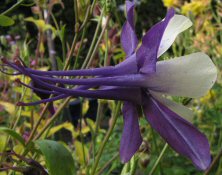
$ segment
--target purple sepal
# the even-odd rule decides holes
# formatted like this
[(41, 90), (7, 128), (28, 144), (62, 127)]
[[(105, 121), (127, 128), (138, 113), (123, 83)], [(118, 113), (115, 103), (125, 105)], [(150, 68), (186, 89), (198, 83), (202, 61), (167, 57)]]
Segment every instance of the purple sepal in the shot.
[[(57, 76), (112, 76), (117, 75), (134, 74), (138, 72), (136, 57), (136, 53), (133, 54), (126, 58), (127, 59), (120, 63), (115, 66), (109, 66), (97, 68), (84, 69), (80, 69), (63, 71), (44, 71), (36, 70), (29, 68), (24, 67), (23, 69), (28, 72), (32, 74), (43, 76), (50, 76), (48, 77)], [(18, 71), (18, 74), (22, 74), (19, 72), (22, 71), (20, 68), (13, 63), (7, 61), (8, 66)]]
[(209, 166), (211, 162), (210, 147), (207, 138), (190, 123), (182, 118), (162, 104), (155, 99), (151, 96), (144, 100), (144, 104), (143, 109), (147, 119), (152, 127), (157, 131), (174, 150), (180, 154), (192, 160), (193, 164), (200, 170), (206, 170)]
[(30, 77), (33, 81), (39, 84), (44, 88), (48, 88), (54, 91), (59, 92), (62, 94), (65, 94), (70, 96), (81, 97), (79, 96), (90, 98), (108, 99), (119, 100), (128, 101), (132, 101), (138, 104), (141, 104), (141, 89), (139, 88), (127, 88), (117, 87), (116, 89), (106, 90), (93, 90), (69, 89), (55, 86), (40, 79), (36, 78), (28, 72), (22, 67), (20, 67), (21, 71), (26, 75)]
[(128, 1), (126, 1), (127, 19), (128, 20), (124, 23), (121, 34), (121, 43), (124, 50), (127, 56), (127, 57), (131, 55), (132, 55), (136, 48), (138, 44), (138, 39), (135, 32), (134, 21), (134, 2)]
[(127, 0), (126, 3), (126, 8), (127, 16), (127, 20), (129, 23), (132, 29), (134, 30), (134, 9), (135, 5), (134, 1), (131, 1)]
[(142, 44), (136, 53), (136, 56), (139, 69), (139, 72), (142, 73), (146, 74), (151, 73), (156, 71), (156, 68), (157, 56), (160, 43), (165, 30), (171, 18), (174, 16), (175, 12), (173, 8), (168, 11), (166, 16), (164, 20), (158, 23), (151, 28), (145, 35), (142, 40)]
[(142, 142), (142, 139), (140, 131), (138, 119), (138, 115), (136, 105), (130, 102), (124, 102), (123, 108), (122, 111), (123, 111), (124, 123), (123, 131), (120, 146), (120, 153), (121, 161), (124, 163), (128, 162), (136, 152), (139, 148)]
[[(49, 98), (50, 94), (45, 93), (37, 90), (33, 90), (34, 93), (42, 99), (46, 99)], [(51, 89), (47, 89), (46, 87), (41, 86), (41, 84), (39, 84), (33, 81), (31, 81), (31, 87), (41, 89), (48, 91)], [(48, 110), (52, 116), (55, 112), (55, 111), (53, 103), (50, 103), (48, 107)]]

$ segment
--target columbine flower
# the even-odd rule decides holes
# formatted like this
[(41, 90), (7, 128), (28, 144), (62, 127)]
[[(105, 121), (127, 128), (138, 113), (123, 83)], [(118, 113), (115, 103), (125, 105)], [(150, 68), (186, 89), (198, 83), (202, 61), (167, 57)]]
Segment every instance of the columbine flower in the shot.
[[(176, 96), (180, 96), (194, 98), (202, 96), (211, 88), (215, 81), (217, 72), (215, 67), (210, 58), (205, 53), (197, 53), (165, 61), (157, 61), (158, 58), (171, 46), (177, 35), (192, 25), (189, 19), (180, 15), (175, 15), (173, 9), (169, 10), (164, 20), (158, 23), (149, 30), (142, 39), (142, 45), (138, 48), (138, 40), (134, 29), (134, 3), (126, 0), (127, 20), (123, 27), (121, 37), (121, 41), (123, 48), (128, 58), (117, 66), (82, 70), (60, 71), (50, 71), (44, 72), (27, 68), (21, 65), (11, 63), (6, 60), (3, 60), (7, 65), (15, 69), (20, 73), (24, 74), (30, 77), (33, 81), (50, 90), (34, 88), (24, 84), (26, 86), (44, 93), (54, 94), (54, 97), (36, 102), (26, 104), (21, 102), (20, 105), (32, 105), (52, 101), (70, 96), (76, 96), (111, 99), (120, 100), (124, 101), (123, 108), (124, 126), (120, 146), (120, 154), (122, 162), (127, 162), (136, 152), (142, 143), (142, 139), (139, 127), (137, 106), (141, 106), (146, 117), (151, 126), (161, 135), (172, 148), (180, 154), (192, 160), (193, 164), (199, 169), (203, 170), (207, 168), (211, 161), (209, 144), (206, 137), (200, 132), (190, 123), (181, 117), (188, 118), (192, 116), (192, 112), (187, 108), (163, 97), (162, 94)], [(56, 78), (56, 76), (98, 76), (94, 78), (82, 79), (66, 79)], [(55, 83), (71, 85), (82, 85), (74, 89), (54, 86)], [(90, 90), (91, 87), (101, 86), (96, 90)]]

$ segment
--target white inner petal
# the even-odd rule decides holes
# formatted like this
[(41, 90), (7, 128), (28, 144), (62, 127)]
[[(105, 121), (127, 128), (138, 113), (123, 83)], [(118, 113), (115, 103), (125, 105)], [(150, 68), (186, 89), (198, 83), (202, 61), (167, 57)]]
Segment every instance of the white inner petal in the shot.
[(192, 26), (192, 23), (189, 18), (186, 17), (182, 15), (174, 15), (174, 16), (170, 21), (164, 32), (159, 48), (158, 53), (158, 57), (159, 57), (172, 45), (178, 34), (179, 34), (191, 26)]
[(165, 94), (169, 95), (189, 97), (194, 98), (202, 96), (212, 87), (216, 80), (217, 74), (217, 70), (214, 64), (209, 57), (210, 56), (200, 52), (169, 60), (157, 62), (157, 69), (156, 73), (151, 75), (146, 78), (146, 87), (151, 90)]
[(150, 92), (154, 98), (167, 107), (173, 111), (177, 114), (182, 117), (186, 120), (192, 122), (193, 120), (194, 115), (192, 111), (193, 110), (191, 110), (187, 107), (183, 105), (177, 103), (173, 101), (169, 100), (165, 98), (160, 94), (152, 91), (150, 91)]

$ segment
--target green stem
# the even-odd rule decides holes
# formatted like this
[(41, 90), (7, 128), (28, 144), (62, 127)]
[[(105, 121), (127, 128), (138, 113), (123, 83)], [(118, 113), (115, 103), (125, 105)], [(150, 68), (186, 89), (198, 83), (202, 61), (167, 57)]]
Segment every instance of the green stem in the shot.
[(99, 31), (100, 26), (101, 26), (103, 14), (104, 13), (104, 9), (101, 13), (97, 26), (95, 32), (93, 39), (88, 52), (83, 64), (82, 67), (85, 67), (89, 61), (91, 55), (93, 51), (94, 46), (96, 42), (96, 41)]
[(91, 6), (88, 6), (87, 10), (86, 11), (85, 18), (82, 24), (79, 29), (81, 31), (84, 27), (85, 29), (85, 26), (87, 23), (90, 16), (90, 10)]
[(75, 19), (75, 23), (78, 23), (78, 19), (79, 19), (78, 15), (78, 11), (77, 0), (74, 0), (74, 7)]
[(81, 144), (83, 155), (83, 157), (85, 168), (87, 168), (86, 155), (84, 147), (84, 139), (82, 131), (82, 127), (83, 117), (81, 113), (80, 124), (80, 131), (79, 132), (80, 136)]
[(97, 1), (98, 0), (94, 0), (91, 7), (90, 12), (90, 14), (92, 14), (96, 3)]
[(83, 31), (80, 42), (80, 44), (76, 57), (74, 65), (74, 69), (75, 69), (79, 66), (77, 65), (78, 63), (79, 57), (81, 49), (85, 35), (86, 31), (86, 28), (84, 28)]
[(210, 166), (204, 174), (205, 175), (209, 175), (209, 174), (213, 168), (219, 161), (222, 156), (222, 148), (219, 153), (217, 155), (212, 162)]
[(103, 103), (102, 100), (98, 100), (98, 103), (97, 112), (95, 126), (95, 131), (93, 141), (93, 159), (95, 162), (95, 151), (96, 145), (95, 147), (96, 143), (96, 140), (100, 125), (100, 123), (102, 116)]
[[(157, 145), (157, 139), (155, 135), (154, 129), (152, 127), (151, 129), (151, 133), (153, 138), (154, 148), (156, 153), (159, 153), (160, 151), (158, 146)], [(158, 167), (158, 172), (160, 172), (160, 167)]]
[(101, 175), (106, 168), (111, 164), (113, 163), (113, 161), (119, 157), (119, 153), (116, 153), (106, 164), (102, 167), (96, 175)]
[(149, 175), (152, 175), (156, 169), (165, 152), (168, 146), (167, 142), (164, 146), (164, 147), (161, 152), (155, 163), (150, 172)]
[(73, 55), (76, 45), (79, 33), (78, 35), (78, 33), (80, 32), (76, 33), (75, 34), (72, 44), (71, 48), (69, 52), (69, 54), (66, 60), (63, 70), (67, 70), (71, 59)]
[[(62, 60), (64, 61), (66, 57), (66, 50), (65, 41), (65, 37), (61, 35), (59, 35), (60, 40), (62, 45)], [(62, 29), (62, 25), (60, 30), (60, 28), (55, 17), (53, 13), (50, 13), (50, 14), (55, 25), (57, 31), (63, 30)]]
[[(17, 105), (16, 110), (17, 112), (18, 110), (18, 116), (17, 116), (15, 121), (12, 125), (11, 127), (14, 131), (17, 125), (20, 120), (21, 116), (22, 107), (18, 107)], [(22, 94), (19, 100), (20, 101), (22, 101), (25, 95), (27, 88), (23, 87), (22, 90)], [(25, 79), (24, 75), (23, 77), (22, 75), (22, 81), (26, 80)], [(16, 111), (15, 113), (17, 113)]]
[(96, 117), (96, 122), (95, 135), (97, 135), (99, 129), (101, 117), (102, 115), (102, 105), (103, 107), (101, 100), (98, 100), (97, 114)]
[(108, 29), (106, 29), (105, 32), (105, 37), (106, 47), (104, 61), (104, 66), (107, 66), (107, 61), (108, 55), (109, 45), (108, 40), (109, 42), (108, 33)]
[(27, 145), (30, 143), (34, 136), (37, 130), (37, 129), (44, 117), (44, 115), (46, 112), (50, 103), (47, 103), (44, 107), (40, 115), (40, 118), (39, 119), (33, 128), (29, 137), (27, 141)]
[(110, 17), (109, 15), (106, 19), (105, 25), (104, 26), (98, 39), (95, 46), (91, 56), (89, 59), (87, 66), (88, 67), (89, 67), (96, 53), (101, 40), (102, 40), (102, 38), (108, 25), (108, 22), (110, 18)]
[(97, 155), (96, 158), (94, 166), (93, 166), (91, 175), (95, 175), (97, 168), (99, 162), (104, 149), (107, 142), (111, 135), (117, 120), (119, 111), (120, 111), (121, 102), (118, 102), (116, 108), (114, 116), (113, 115), (111, 122), (112, 120), (111, 125), (102, 143), (100, 147)]
[(47, 129), (55, 120), (66, 105), (69, 101), (71, 98), (72, 97), (69, 97), (65, 99), (65, 100), (59, 107), (56, 111), (55, 113), (45, 125), (41, 131), (39, 133), (34, 139), (35, 140), (39, 139), (42, 135)]
[[(95, 151), (96, 137), (98, 132), (101, 116), (101, 109), (102, 105), (100, 101), (98, 101), (97, 115), (96, 120), (96, 127), (93, 139), (93, 161), (95, 158)], [(92, 55), (91, 56), (87, 65), (89, 67), (90, 64), (98, 47), (98, 45), (100, 42), (105, 31), (107, 31), (106, 44), (108, 46), (108, 32), (106, 28), (108, 23), (108, 19), (107, 18), (106, 23), (100, 35), (95, 47)], [(105, 54), (104, 65), (105, 67), (106, 65), (106, 60), (107, 60), (106, 58), (108, 54)], [(106, 53), (108, 53), (108, 47), (106, 49)]]
[(2, 13), (0, 14), (3, 15), (7, 15), (19, 7), (25, 0), (21, 0), (19, 1), (11, 7)]

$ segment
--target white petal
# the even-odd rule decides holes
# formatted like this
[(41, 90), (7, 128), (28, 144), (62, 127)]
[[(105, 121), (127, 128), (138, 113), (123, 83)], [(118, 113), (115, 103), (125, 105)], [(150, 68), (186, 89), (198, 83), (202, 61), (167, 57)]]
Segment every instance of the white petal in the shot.
[(192, 23), (189, 18), (186, 17), (182, 15), (175, 15), (170, 21), (164, 32), (159, 48), (158, 53), (158, 57), (162, 55), (173, 43), (177, 36), (179, 34), (191, 26), (192, 26)]
[(173, 111), (177, 114), (182, 117), (186, 120), (192, 122), (193, 120), (194, 115), (192, 110), (191, 110), (185, 106), (177, 103), (173, 101), (169, 100), (165, 98), (160, 94), (155, 92), (150, 91), (150, 92), (154, 98), (167, 107)]
[(146, 78), (146, 87), (151, 90), (165, 94), (170, 95), (181, 96), (194, 98), (202, 96), (212, 87), (216, 80), (217, 74), (217, 70), (215, 66), (209, 57), (210, 56), (200, 52), (169, 60), (157, 62), (157, 69), (156, 73), (151, 75)]

